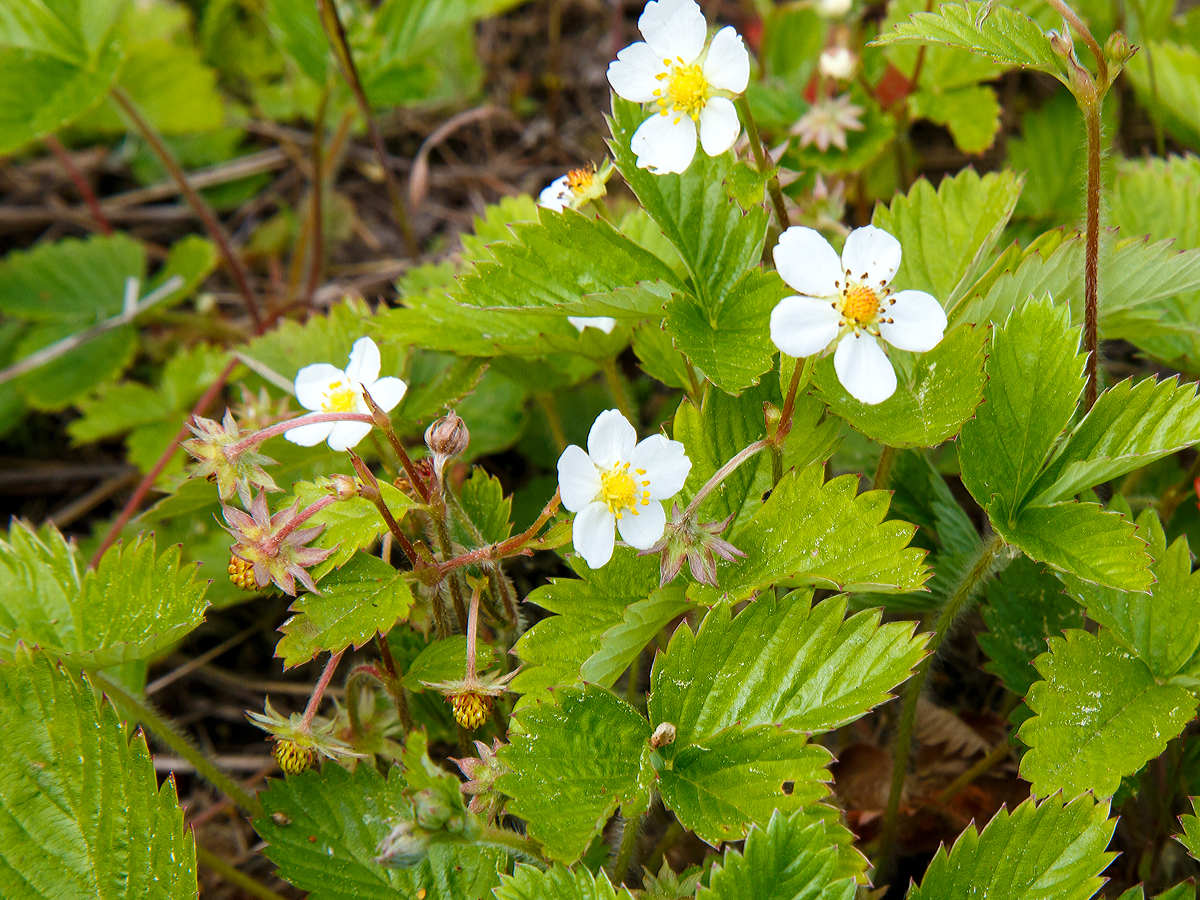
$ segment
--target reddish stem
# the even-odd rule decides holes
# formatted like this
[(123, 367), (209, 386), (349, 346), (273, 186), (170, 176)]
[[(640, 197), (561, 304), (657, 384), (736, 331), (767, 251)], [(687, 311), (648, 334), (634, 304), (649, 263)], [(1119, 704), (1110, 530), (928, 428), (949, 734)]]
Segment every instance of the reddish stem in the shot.
[(113, 235), (113, 226), (107, 218), (91, 186), (74, 162), (69, 153), (54, 134), (44, 137), (44, 143), (63, 167), (66, 173), (83, 199), (96, 223), (99, 231), (106, 236)]
[(333, 422), (354, 422), (374, 424), (373, 418), (369, 415), (361, 413), (340, 412), (328, 413), (321, 412), (308, 414), (281, 422), (251, 434), (239, 441), (226, 447), (224, 452), (227, 458), (231, 458), (266, 441), (271, 438), (306, 425)]
[(546, 505), (536, 522), (524, 532), (506, 540), (477, 549), (442, 563), (438, 567), (439, 575), (443, 577), (455, 569), (463, 566), (486, 561), (495, 561), (520, 551), (526, 543), (533, 539), (548, 520), (556, 511), (561, 501), (558, 490)]
[(338, 497), (328, 494), (319, 498), (303, 510), (299, 512), (273, 535), (266, 545), (266, 549), (273, 553), (280, 547), (285, 539), (298, 527), (317, 513), (338, 501)]
[(300, 727), (305, 731), (309, 730), (325, 691), (344, 652), (343, 650), (332, 654), (308, 702)]

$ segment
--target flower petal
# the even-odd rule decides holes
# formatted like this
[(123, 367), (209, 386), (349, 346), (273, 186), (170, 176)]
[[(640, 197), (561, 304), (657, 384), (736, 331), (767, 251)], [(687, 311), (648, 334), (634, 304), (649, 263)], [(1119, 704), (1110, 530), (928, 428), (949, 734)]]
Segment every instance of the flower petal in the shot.
[(900, 265), (902, 254), (900, 242), (890, 233), (869, 225), (854, 230), (848, 236), (844, 245), (841, 259), (844, 269), (850, 271), (850, 277), (866, 282), (873, 288), (884, 286), (891, 281)]
[(569, 445), (561, 455), (557, 463), (561, 501), (564, 507), (570, 512), (579, 512), (596, 499), (602, 487), (599, 471), (587, 452), (577, 445)]
[(611, 317), (588, 317), (568, 316), (567, 320), (572, 325), (581, 333), (588, 327), (596, 328), (606, 334), (611, 334), (616, 324), (616, 319)]
[(645, 42), (637, 42), (622, 49), (608, 67), (607, 76), (610, 84), (617, 95), (632, 102), (645, 103), (654, 101), (658, 97), (654, 92), (663, 88), (663, 80), (656, 77), (668, 71), (663, 62), (664, 57)]
[(718, 31), (711, 41), (703, 68), (703, 72), (705, 79), (711, 87), (739, 94), (746, 90), (748, 83), (750, 68), (749, 56), (741, 37), (733, 27), (728, 26)]
[(369, 385), (369, 393), (376, 404), (386, 412), (392, 410), (406, 394), (407, 384), (399, 378), (389, 376), (377, 380)]
[(349, 363), (345, 371), (346, 376), (357, 383), (369, 386), (378, 378), (380, 369), (380, 355), (377, 345), (370, 337), (362, 337), (355, 341), (350, 354)]
[(600, 414), (594, 422), (588, 437), (588, 452), (594, 464), (602, 469), (607, 469), (619, 462), (629, 462), (637, 441), (636, 429), (617, 409), (610, 409)]
[(295, 444), (308, 447), (315, 446), (326, 440), (336, 423), (330, 421), (301, 426), (287, 431), (283, 434), (287, 440)]
[(345, 381), (345, 372), (326, 362), (306, 366), (297, 373), (294, 384), (297, 400), (306, 409), (320, 411), (329, 386), (333, 383)]
[(565, 196), (569, 191), (567, 176), (561, 176), (540, 192), (538, 202), (540, 206), (562, 213), (566, 200)]
[(915, 290), (907, 290), (897, 293), (892, 299), (896, 302), (885, 306), (885, 315), (891, 322), (881, 322), (879, 326), (880, 334), (887, 342), (900, 349), (915, 352), (926, 352), (934, 348), (942, 339), (947, 325), (947, 318), (944, 310), (936, 298), (926, 292)]
[(838, 335), (840, 315), (830, 300), (803, 296), (786, 297), (778, 303), (772, 312), (770, 320), (770, 332), (773, 343), (783, 352), (795, 357), (807, 357), (824, 350)]
[(336, 422), (329, 436), (328, 441), (330, 448), (336, 451), (342, 451), (353, 448), (370, 432), (373, 426), (367, 423), (351, 422)]
[(874, 337), (864, 332), (855, 332), (846, 335), (839, 343), (834, 355), (834, 366), (839, 380), (848, 393), (860, 402), (871, 405), (881, 403), (893, 394), (898, 383), (892, 365)]
[(702, 52), (707, 34), (707, 21), (696, 0), (655, 0), (646, 5), (637, 25), (646, 41), (661, 58), (669, 58), (673, 62), (680, 56), (685, 64), (691, 64)]
[(661, 538), (665, 530), (666, 516), (662, 504), (656, 500), (651, 500), (643, 505), (638, 506), (636, 515), (630, 510), (626, 509), (616, 523), (622, 539), (630, 545), (639, 550), (647, 550)]
[(792, 226), (781, 234), (773, 253), (776, 269), (785, 282), (799, 293), (814, 297), (833, 297), (839, 295), (839, 285), (844, 279), (837, 252), (821, 234), (815, 230), (804, 226)]
[(695, 154), (696, 142), (696, 124), (688, 117), (680, 113), (661, 114), (656, 113), (643, 122), (631, 139), (631, 148), (637, 155), (637, 167), (648, 169), (656, 174), (683, 173), (688, 168)]
[(614, 528), (615, 517), (604, 503), (597, 502), (588, 505), (575, 517), (573, 525), (573, 546), (591, 569), (600, 568), (610, 560), (615, 542)]
[[(645, 487), (652, 499), (659, 500), (672, 497), (682, 489), (692, 465), (681, 442), (667, 439), (664, 435), (657, 434), (649, 437), (637, 444), (631, 455), (630, 460), (639, 492), (643, 488), (641, 481), (650, 481)], [(645, 470), (645, 475), (638, 474), (637, 470)]]
[(718, 156), (733, 146), (741, 132), (741, 125), (735, 106), (729, 99), (722, 97), (713, 97), (699, 113), (699, 133), (701, 144), (706, 154), (710, 156)]

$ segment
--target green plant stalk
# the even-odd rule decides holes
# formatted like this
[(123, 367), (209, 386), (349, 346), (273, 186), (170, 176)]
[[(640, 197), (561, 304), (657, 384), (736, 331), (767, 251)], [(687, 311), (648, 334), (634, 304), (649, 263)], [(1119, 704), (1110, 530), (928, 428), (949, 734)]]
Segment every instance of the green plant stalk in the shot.
[[(453, 558), (452, 546), (445, 520), (445, 504), (439, 497), (438, 502), (430, 504), (428, 508), (429, 516), (433, 523), (443, 561)], [(463, 597), (460, 583), (456, 574), (452, 571), (447, 574), (447, 579), (456, 616), (459, 622), (460, 629), (465, 631), (467, 627), (467, 612)]]
[(798, 393), (808, 386), (815, 363), (815, 355), (796, 360), (777, 428), (772, 443), (772, 485), (777, 485), (783, 474), (783, 446), (793, 425), (795, 404)]
[(480, 833), (469, 839), (460, 834), (443, 831), (431, 832), (428, 837), (430, 843), (466, 844), (477, 847), (486, 847), (503, 851), (521, 861), (536, 866), (543, 871), (548, 867), (540, 851), (540, 845), (534, 841), (508, 830), (494, 826), (485, 826)]
[(872, 490), (882, 490), (887, 488), (897, 452), (895, 447), (883, 445), (872, 482)]
[(553, 439), (560, 454), (567, 448), (568, 442), (552, 395), (548, 393), (537, 393), (536, 399), (546, 418)]
[(618, 372), (615, 359), (608, 359), (601, 365), (608, 385), (619, 410), (626, 419), (636, 426), (637, 419), (631, 403)]
[(198, 862), (215, 873), (223, 880), (229, 884), (240, 888), (247, 893), (262, 900), (286, 900), (283, 896), (269, 889), (197, 843), (195, 847)]
[(262, 805), (256, 798), (219, 770), (204, 754), (177, 731), (174, 725), (155, 711), (149, 702), (137, 697), (121, 684), (100, 671), (90, 675), (102, 685), (103, 691), (115, 704), (123, 709), (173, 751), (191, 763), (199, 774), (206, 779), (253, 817), (265, 815)]
[(896, 742), (892, 780), (887, 807), (880, 835), (876, 867), (875, 883), (885, 883), (890, 876), (899, 808), (912, 742), (918, 703), (930, 665), (955, 619), (964, 610), (994, 570), (998, 555), (1006, 544), (998, 534), (993, 534), (980, 548), (974, 563), (964, 575), (940, 614), (928, 646), (928, 653), (906, 685), (904, 706)]
[(384, 681), (384, 685), (392, 698), (406, 736), (412, 730), (413, 726), (402, 676), (398, 673), (398, 668), (391, 652), (386, 636), (377, 633), (376, 637), (387, 678)]
[(754, 119), (747, 99), (744, 94), (737, 98), (736, 103), (748, 136), (757, 167), (760, 173), (772, 172), (768, 179), (767, 188), (781, 231), (790, 227), (790, 222), (778, 178), (773, 172), (773, 167), (768, 160)]
[(624, 880), (633, 862), (635, 853), (641, 833), (642, 816), (638, 815), (631, 818), (624, 818), (622, 836), (612, 873), (612, 877), (615, 884), (620, 885)]

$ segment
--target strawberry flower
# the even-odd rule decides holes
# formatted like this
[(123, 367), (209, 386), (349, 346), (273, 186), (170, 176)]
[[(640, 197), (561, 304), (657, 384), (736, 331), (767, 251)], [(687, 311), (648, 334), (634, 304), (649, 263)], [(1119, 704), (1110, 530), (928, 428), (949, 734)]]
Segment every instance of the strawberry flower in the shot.
[(637, 165), (659, 174), (685, 172), (694, 157), (698, 133), (701, 146), (709, 156), (718, 156), (733, 146), (742, 128), (732, 98), (746, 90), (749, 77), (749, 56), (741, 38), (733, 27), (722, 28), (706, 46), (707, 27), (705, 17), (695, 0), (656, 0), (647, 4), (637, 24), (645, 40), (623, 48), (608, 68), (608, 80), (618, 96), (633, 102), (656, 104), (655, 114), (645, 120), (632, 137), (631, 148), (637, 155)]
[(919, 353), (929, 351), (941, 341), (948, 321), (941, 304), (930, 294), (917, 290), (893, 291), (889, 284), (900, 266), (902, 247), (893, 235), (872, 226), (856, 229), (847, 236), (840, 260), (836, 251), (816, 230), (794, 225), (781, 235), (773, 254), (779, 276), (799, 294), (782, 300), (771, 313), (770, 328), (772, 340), (781, 351), (798, 358), (820, 353), (835, 343), (834, 365), (839, 381), (851, 396), (866, 404), (880, 404), (894, 393), (897, 383), (895, 372), (878, 339), (900, 349)]
[(614, 527), (625, 542), (639, 550), (648, 550), (663, 536), (667, 516), (660, 501), (674, 496), (683, 486), (692, 466), (683, 444), (656, 434), (638, 443), (635, 429), (618, 410), (607, 410), (597, 417), (589, 434), (587, 451), (576, 445), (568, 446), (558, 461), (559, 484), (563, 506), (576, 514), (573, 529), (573, 546), (591, 569), (602, 567), (612, 556), (615, 540)]
[(299, 501), (272, 515), (269, 510), (265, 494), (260, 492), (251, 503), (249, 513), (227, 506), (223, 507), (223, 514), (228, 526), (226, 530), (236, 539), (231, 551), (232, 557), (250, 566), (254, 582), (260, 590), (273, 582), (281, 590), (290, 595), (295, 596), (297, 581), (310, 592), (319, 593), (306, 569), (325, 560), (334, 550), (304, 546), (319, 535), (325, 525), (300, 528), (301, 524), (337, 499), (330, 495), (321, 498), (301, 512)]

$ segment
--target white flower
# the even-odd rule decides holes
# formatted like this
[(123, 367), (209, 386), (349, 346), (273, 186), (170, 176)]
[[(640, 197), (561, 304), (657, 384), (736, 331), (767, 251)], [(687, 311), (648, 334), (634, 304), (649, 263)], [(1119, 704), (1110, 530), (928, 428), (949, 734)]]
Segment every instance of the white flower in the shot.
[(568, 316), (567, 320), (572, 325), (582, 334), (586, 328), (591, 327), (601, 330), (605, 334), (611, 334), (616, 324), (616, 319), (611, 317), (590, 317)]
[(614, 169), (611, 161), (607, 160), (598, 172), (594, 165), (572, 169), (565, 175), (555, 180), (540, 193), (538, 202), (540, 206), (562, 213), (565, 208), (578, 209), (588, 202), (606, 195), (606, 182)]
[[(295, 388), (297, 400), (304, 408), (317, 412), (349, 412), (370, 413), (361, 391), (367, 388), (374, 402), (385, 411), (391, 411), (405, 395), (407, 385), (396, 377), (378, 378), (381, 362), (379, 350), (371, 338), (363, 336), (353, 344), (348, 367), (343, 371), (328, 363), (312, 364), (301, 369), (296, 375)], [(304, 446), (313, 446), (325, 440), (333, 450), (346, 450), (355, 446), (372, 428), (371, 424), (356, 422), (329, 422), (301, 426), (286, 432), (285, 436), (289, 441)]]
[(838, 80), (849, 80), (854, 72), (857, 60), (854, 54), (848, 49), (844, 47), (838, 47), (825, 50), (819, 56), (818, 67), (822, 76)]
[(657, 104), (656, 114), (645, 120), (632, 137), (631, 148), (637, 155), (637, 165), (659, 174), (684, 172), (694, 157), (698, 130), (701, 145), (707, 154), (714, 157), (731, 148), (742, 130), (732, 98), (746, 89), (749, 77), (749, 54), (734, 27), (722, 28), (705, 47), (707, 28), (705, 18), (695, 0), (656, 0), (646, 5), (638, 24), (645, 40), (623, 48), (608, 68), (608, 79), (614, 91), (628, 101)]
[(866, 404), (880, 404), (895, 392), (897, 377), (877, 338), (905, 351), (926, 352), (941, 342), (948, 321), (940, 303), (926, 291), (908, 290), (893, 293), (889, 285), (900, 265), (903, 250), (897, 238), (871, 225), (852, 231), (846, 239), (840, 261), (834, 248), (814, 229), (795, 226), (785, 230), (773, 252), (778, 273), (799, 295), (783, 299), (772, 312), (770, 326), (772, 340), (780, 350), (795, 357), (808, 357), (837, 342), (833, 363), (839, 380), (851, 396)]
[(639, 550), (649, 549), (663, 536), (667, 516), (660, 501), (676, 494), (683, 486), (691, 467), (683, 444), (660, 435), (653, 435), (638, 443), (635, 429), (618, 410), (607, 410), (597, 417), (589, 433), (587, 453), (577, 445), (568, 446), (558, 461), (560, 495), (564, 508), (576, 514), (573, 531), (574, 548), (592, 569), (602, 567), (611, 558), (614, 546), (614, 525), (625, 542)]
[(834, 18), (841, 17), (851, 10), (852, 0), (817, 0), (817, 8), (819, 13), (825, 17)]

